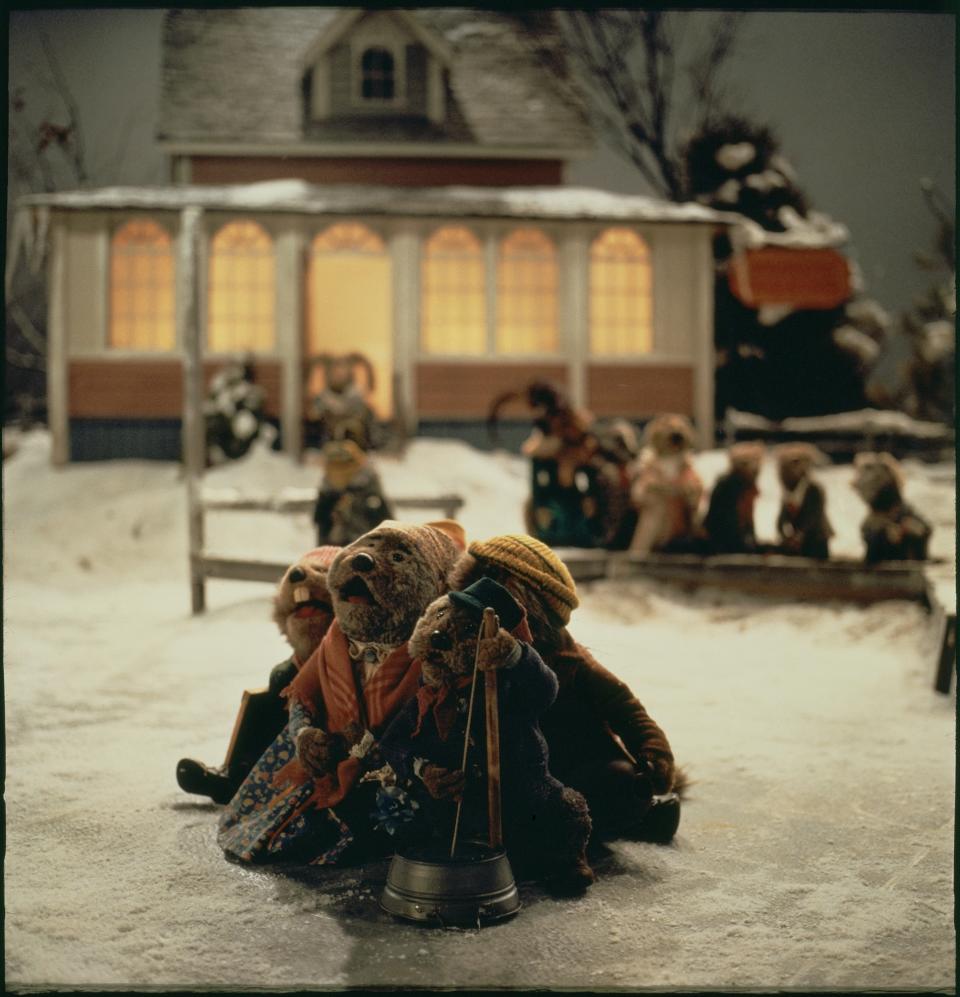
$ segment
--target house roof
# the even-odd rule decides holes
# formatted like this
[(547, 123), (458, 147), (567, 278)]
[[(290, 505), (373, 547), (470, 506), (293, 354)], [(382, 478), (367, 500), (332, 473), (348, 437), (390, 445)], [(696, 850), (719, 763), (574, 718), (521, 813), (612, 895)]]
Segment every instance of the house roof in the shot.
[(451, 114), (443, 128), (427, 128), (410, 119), (415, 134), (408, 136), (399, 117), (388, 136), (379, 128), (365, 134), (338, 124), (306, 124), (302, 110), (302, 71), (310, 52), (323, 47), (325, 36), (350, 22), (343, 8), (303, 7), (222, 8), (168, 10), (164, 20), (161, 104), (157, 138), (168, 148), (186, 151), (197, 142), (208, 148), (241, 144), (248, 149), (310, 145), (317, 153), (335, 151), (338, 143), (418, 141), (440, 147), (446, 144), (470, 147), (473, 155), (494, 155), (503, 150), (555, 150), (559, 156), (590, 152), (595, 142), (582, 107), (568, 98), (529, 46), (532, 40), (518, 19), (506, 13), (468, 9), (432, 8), (402, 12), (403, 18), (419, 26), (420, 36), (437, 38), (433, 51), (450, 52), (449, 89)]
[(18, 207), (47, 207), (77, 210), (158, 210), (177, 211), (192, 205), (209, 210), (291, 212), (307, 214), (386, 216), (512, 218), (573, 221), (584, 220), (710, 224), (735, 224), (744, 220), (738, 215), (720, 212), (696, 203), (679, 204), (641, 195), (620, 195), (597, 189), (559, 186), (506, 188), (454, 186), (417, 188), (365, 185), (311, 185), (299, 180), (280, 180), (244, 185), (198, 185), (143, 187), (118, 187), (25, 196), (17, 200)]

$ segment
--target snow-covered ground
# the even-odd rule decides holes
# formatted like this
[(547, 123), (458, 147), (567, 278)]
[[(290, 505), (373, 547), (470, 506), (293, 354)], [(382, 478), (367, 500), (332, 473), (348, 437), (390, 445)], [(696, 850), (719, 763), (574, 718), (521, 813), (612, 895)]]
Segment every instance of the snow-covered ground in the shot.
[[(695, 781), (673, 846), (620, 842), (598, 866), (599, 880), (582, 900), (556, 902), (524, 884), (524, 908), (513, 921), (479, 931), (437, 931), (394, 922), (375, 905), (386, 864), (359, 870), (285, 872), (244, 868), (225, 862), (215, 844), (216, 807), (179, 792), (173, 767), (185, 753), (214, 763), (223, 757), (242, 688), (261, 685), (286, 648), (269, 619), (269, 584), (211, 581), (206, 615), (189, 615), (185, 485), (172, 463), (116, 462), (50, 467), (48, 435), (33, 431), (4, 464), (4, 667), (7, 768), (5, 894), (6, 988), (43, 985), (328, 988), (430, 984), (457, 987), (951, 989), (955, 980), (953, 897), (955, 698), (933, 692), (934, 637), (928, 615), (913, 603), (797, 605), (678, 591), (640, 581), (583, 584), (572, 632), (630, 684), (671, 738), (676, 753)], [(459, 491), (468, 500), (460, 516), (471, 538), (519, 530), (528, 472), (520, 457), (483, 454), (455, 441), (414, 440), (404, 458), (378, 458), (386, 489), (392, 496)], [(207, 516), (208, 547), (219, 553), (291, 559), (314, 545), (309, 517), (223, 512)], [(940, 572), (947, 597), (952, 589), (955, 482), (952, 465), (907, 463), (908, 496), (935, 521), (932, 553), (950, 561)], [(316, 466), (296, 467), (280, 455), (257, 449), (248, 459), (210, 472), (208, 485), (263, 491), (317, 483)], [(850, 487), (851, 467), (829, 467), (818, 475), (827, 486), (837, 554), (859, 555), (862, 505)], [(779, 492), (769, 464), (761, 477), (757, 532), (772, 539)], [(723, 469), (724, 455), (712, 451), (697, 458), (708, 484)]]

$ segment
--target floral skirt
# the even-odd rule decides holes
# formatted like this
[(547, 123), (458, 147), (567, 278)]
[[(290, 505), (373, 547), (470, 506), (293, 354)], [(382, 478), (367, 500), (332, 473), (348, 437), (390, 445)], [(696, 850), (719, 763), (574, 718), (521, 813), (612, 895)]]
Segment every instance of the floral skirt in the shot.
[(318, 808), (307, 802), (314, 788), (312, 781), (299, 786), (290, 784), (278, 788), (273, 782), (276, 773), (294, 758), (295, 750), (289, 723), (261, 757), (225, 808), (219, 819), (217, 841), (228, 856), (244, 862), (257, 863), (284, 861), (305, 864), (333, 864), (339, 860), (354, 838), (348, 822), (330, 808)]

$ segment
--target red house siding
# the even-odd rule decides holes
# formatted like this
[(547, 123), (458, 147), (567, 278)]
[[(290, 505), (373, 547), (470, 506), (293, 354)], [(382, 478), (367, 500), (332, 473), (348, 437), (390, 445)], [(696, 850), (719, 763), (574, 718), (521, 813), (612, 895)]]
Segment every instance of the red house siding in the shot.
[[(69, 362), (68, 411), (71, 418), (115, 418), (124, 419), (180, 418), (182, 414), (183, 394), (183, 374), (180, 360), (73, 360)], [(279, 363), (272, 361), (259, 361), (255, 365), (257, 383), (265, 389), (265, 413), (273, 418), (279, 416), (282, 372)], [(204, 363), (204, 378), (205, 384), (225, 364), (209, 361)]]
[[(549, 380), (562, 390), (568, 389), (567, 367), (562, 364), (519, 364), (475, 363), (464, 364), (431, 362), (418, 364), (416, 371), (417, 415), (422, 418), (476, 419), (485, 417), (493, 400), (507, 391), (521, 391), (530, 380)], [(529, 417), (529, 411), (522, 405), (512, 403), (500, 412), (503, 417)]]
[(662, 412), (674, 412), (692, 416), (694, 407), (694, 367), (684, 365), (670, 366), (594, 364), (589, 365), (587, 373), (587, 406), (595, 416), (620, 415), (630, 417), (646, 417)]
[(559, 160), (423, 158), (409, 157), (386, 159), (362, 157), (324, 158), (266, 156), (260, 157), (192, 156), (189, 182), (201, 184), (248, 183), (279, 179), (300, 179), (313, 184), (382, 184), (408, 186), (440, 186), (456, 184), (483, 186), (538, 185), (562, 185), (563, 163)]

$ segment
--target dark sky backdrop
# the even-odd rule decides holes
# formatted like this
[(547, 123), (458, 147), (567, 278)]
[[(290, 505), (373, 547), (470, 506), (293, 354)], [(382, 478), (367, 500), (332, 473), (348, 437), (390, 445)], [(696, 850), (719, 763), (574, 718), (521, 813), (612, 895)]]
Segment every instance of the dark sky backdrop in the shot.
[[(860, 263), (868, 293), (893, 313), (905, 308), (929, 279), (913, 265), (912, 252), (927, 248), (935, 228), (921, 198), (919, 183), (924, 176), (933, 179), (953, 202), (955, 186), (955, 17), (951, 13), (767, 11), (748, 14), (728, 77), (740, 110), (754, 120), (773, 125), (812, 205), (848, 225), (852, 238), (848, 253)], [(78, 103), (94, 184), (166, 182), (166, 164), (153, 142), (159, 87), (161, 10), (76, 9), (10, 12), (10, 85), (25, 85), (29, 112), (38, 118), (57, 101), (50, 87), (43, 84), (43, 60), (37, 41), (37, 24), (44, 24)], [(647, 192), (632, 165), (603, 149), (594, 157), (571, 168), (569, 182), (628, 192)]]

